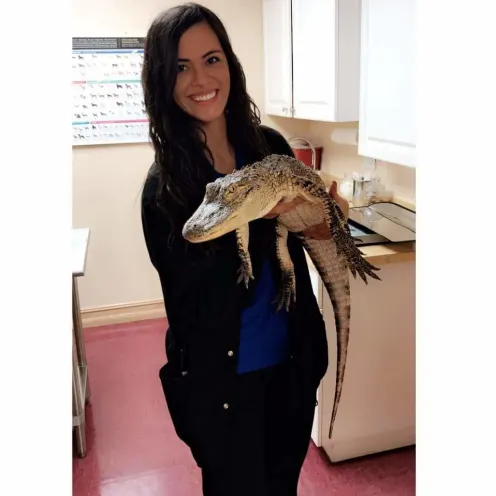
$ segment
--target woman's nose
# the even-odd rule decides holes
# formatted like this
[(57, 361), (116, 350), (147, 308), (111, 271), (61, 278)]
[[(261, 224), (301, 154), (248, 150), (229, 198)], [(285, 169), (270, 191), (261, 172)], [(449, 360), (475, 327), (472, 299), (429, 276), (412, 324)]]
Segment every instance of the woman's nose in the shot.
[(195, 67), (193, 70), (193, 77), (192, 84), (197, 85), (203, 85), (207, 83), (208, 81), (208, 74), (207, 70), (203, 67)]

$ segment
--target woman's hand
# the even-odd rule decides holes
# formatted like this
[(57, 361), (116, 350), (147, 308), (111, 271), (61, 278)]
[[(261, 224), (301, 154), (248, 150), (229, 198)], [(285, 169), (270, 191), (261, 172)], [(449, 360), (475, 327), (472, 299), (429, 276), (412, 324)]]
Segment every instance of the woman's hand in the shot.
[[(330, 239), (331, 235), (327, 225), (324, 221), (323, 223), (306, 229), (302, 233), (303, 236), (315, 239)], [(264, 218), (273, 218), (296, 207), (298, 205), (304, 202), (305, 200), (301, 198), (296, 198), (290, 202), (277, 204)], [(336, 202), (343, 213), (346, 219), (348, 219), (349, 213), (349, 203), (337, 193), (337, 184), (334, 180), (328, 193)]]
[(289, 211), (293, 209), (297, 206), (305, 202), (303, 198), (298, 197), (293, 200), (289, 202), (285, 203), (282, 201), (277, 204), (269, 213), (264, 216), (264, 218), (270, 219), (274, 218), (283, 213)]
[[(322, 240), (331, 238), (330, 232), (326, 222), (311, 227), (303, 231), (302, 234), (306, 237)], [(334, 199), (343, 213), (346, 219), (348, 219), (349, 213), (349, 205), (348, 201), (340, 196), (337, 192), (337, 184), (334, 180), (329, 191), (329, 195)]]

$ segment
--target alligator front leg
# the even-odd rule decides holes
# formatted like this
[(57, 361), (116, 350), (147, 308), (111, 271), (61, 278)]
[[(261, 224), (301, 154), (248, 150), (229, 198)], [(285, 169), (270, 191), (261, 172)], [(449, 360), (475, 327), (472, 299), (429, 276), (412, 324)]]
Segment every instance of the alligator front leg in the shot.
[(238, 283), (244, 281), (246, 287), (248, 287), (249, 280), (255, 278), (253, 277), (251, 260), (248, 247), (249, 247), (249, 228), (248, 224), (247, 224), (236, 230), (236, 236), (239, 256), (242, 262), (238, 272), (239, 272)]
[(278, 222), (276, 223), (276, 232), (277, 236), (276, 247), (277, 257), (279, 261), (283, 277), (282, 282), (281, 289), (279, 293), (277, 310), (280, 310), (284, 306), (288, 311), (292, 300), (295, 301), (296, 297), (296, 287), (294, 267), (290, 255), (287, 245), (288, 231), (285, 226)]

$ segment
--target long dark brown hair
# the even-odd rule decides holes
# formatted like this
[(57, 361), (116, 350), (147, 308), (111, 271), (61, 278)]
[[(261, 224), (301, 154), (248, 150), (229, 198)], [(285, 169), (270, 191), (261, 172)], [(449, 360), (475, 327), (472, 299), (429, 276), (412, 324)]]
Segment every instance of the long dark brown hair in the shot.
[(200, 22), (207, 22), (218, 37), (228, 63), (231, 85), (225, 113), (229, 141), (234, 148), (239, 147), (255, 156), (261, 156), (266, 150), (267, 145), (260, 129), (260, 112), (248, 94), (244, 72), (241, 65), (232, 48), (229, 37), (221, 20), (210, 9), (195, 3), (187, 3), (169, 9), (157, 16), (148, 30), (145, 45), (142, 78), (145, 106), (150, 122), (150, 137), (155, 151), (155, 165), (159, 168), (160, 183), (157, 199), (172, 225), (173, 235), (179, 235), (184, 223), (201, 201), (204, 195), (206, 183), (214, 179), (213, 158), (206, 145), (206, 141), (197, 121), (187, 114), (176, 104), (173, 95), (178, 69), (178, 49), (180, 38), (187, 29)]

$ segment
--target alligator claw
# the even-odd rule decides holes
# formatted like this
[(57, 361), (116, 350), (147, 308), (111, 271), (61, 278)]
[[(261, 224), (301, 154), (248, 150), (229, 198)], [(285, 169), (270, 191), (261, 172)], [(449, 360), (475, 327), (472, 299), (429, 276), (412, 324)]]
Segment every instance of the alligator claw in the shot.
[(281, 289), (279, 292), (277, 300), (277, 311), (284, 307), (288, 311), (292, 302), (296, 301), (296, 287), (294, 270), (290, 272), (286, 273), (283, 277)]
[(242, 264), (238, 270), (238, 274), (239, 274), (237, 282), (240, 283), (240, 282), (244, 282), (244, 283), (247, 288), (250, 280), (250, 279), (254, 279), (254, 277), (252, 273), (252, 269), (251, 264), (247, 263), (242, 263)]

